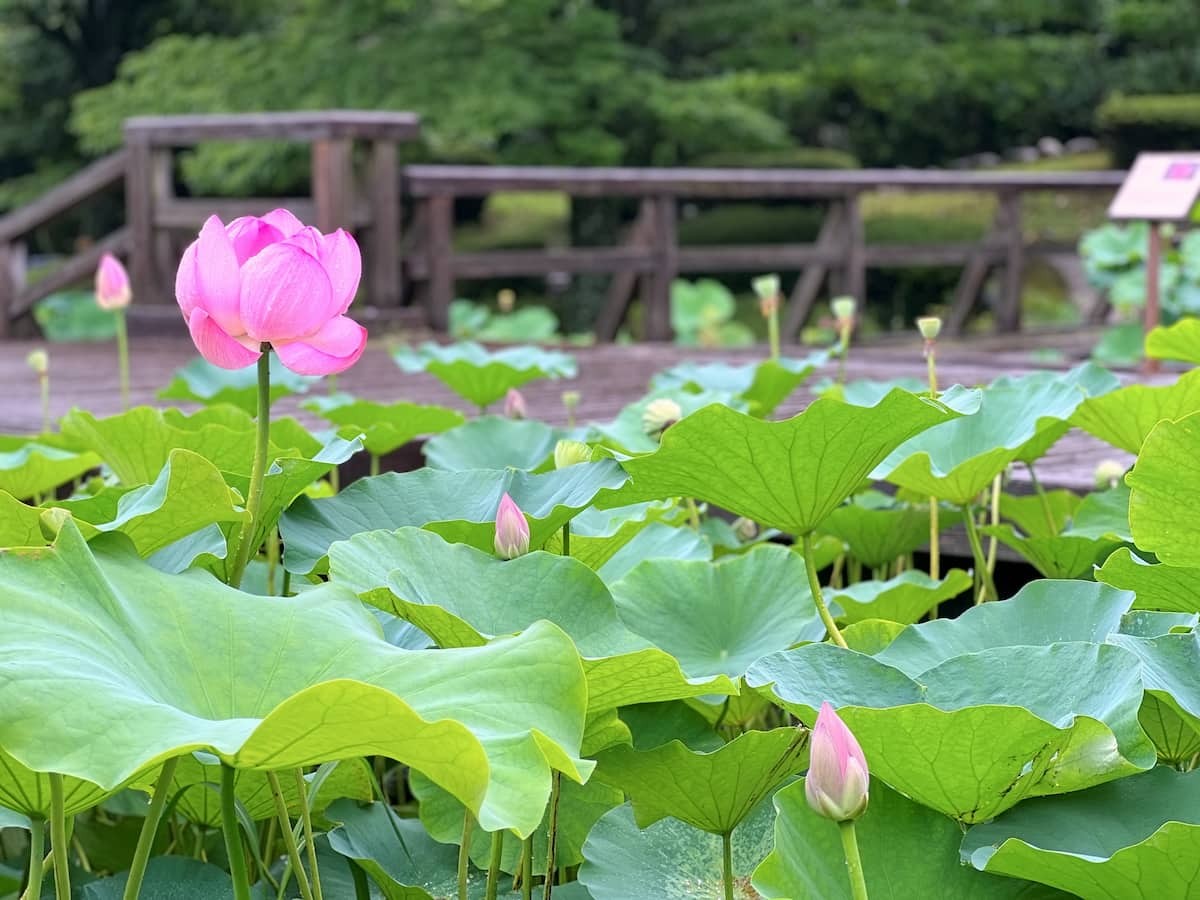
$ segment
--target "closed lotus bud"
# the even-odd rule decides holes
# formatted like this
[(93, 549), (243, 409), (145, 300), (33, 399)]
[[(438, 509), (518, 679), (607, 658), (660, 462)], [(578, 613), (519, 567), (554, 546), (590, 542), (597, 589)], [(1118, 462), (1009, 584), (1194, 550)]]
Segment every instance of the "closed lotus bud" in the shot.
[(1121, 463), (1111, 459), (1107, 459), (1098, 464), (1094, 473), (1094, 478), (1097, 489), (1117, 487), (1125, 473), (1126, 469)]
[(821, 707), (812, 734), (810, 749), (810, 765), (805, 781), (806, 797), (811, 808), (819, 814), (839, 822), (851, 821), (859, 817), (867, 808), (869, 796), (869, 771), (862, 750), (854, 736), (829, 703), (825, 702)]
[(512, 559), (528, 553), (530, 544), (530, 536), (529, 525), (520, 509), (506, 492), (502, 498), (496, 515), (494, 544), (497, 555), (504, 559)]
[(738, 517), (732, 524), (733, 531), (739, 540), (743, 542), (748, 542), (754, 540), (758, 534), (758, 525), (754, 520), (744, 517)]
[(500, 311), (504, 313), (509, 313), (514, 309), (516, 296), (515, 292), (511, 289), (501, 289), (497, 295), (497, 304)]
[(504, 414), (507, 418), (514, 419), (524, 419), (527, 415), (526, 403), (520, 392), (514, 388), (510, 388), (507, 392), (504, 404)]
[(773, 274), (758, 277), (752, 280), (752, 286), (759, 300), (761, 313), (765, 317), (769, 317), (778, 311), (780, 296), (780, 280), (778, 275)]
[(590, 461), (591, 455), (591, 449), (587, 443), (573, 440), (563, 439), (557, 442), (554, 452), (555, 469), (562, 469), (573, 465)]
[(853, 321), (856, 309), (856, 302), (853, 297), (845, 296), (834, 298), (831, 302), (831, 308), (835, 318), (840, 326)]
[(27, 365), (39, 376), (44, 376), (48, 374), (48, 353), (43, 349), (37, 349), (30, 352), (26, 358)]
[(132, 297), (129, 278), (125, 269), (118, 259), (110, 253), (105, 253), (101, 258), (95, 277), (95, 295), (97, 303), (102, 309), (109, 310), (122, 309), (128, 306)]
[(648, 404), (643, 414), (642, 423), (644, 432), (648, 435), (655, 435), (661, 433), (681, 419), (683, 414), (681, 408), (677, 402), (669, 398), (659, 398)]
[(932, 316), (918, 318), (916, 322), (918, 329), (922, 337), (927, 341), (931, 341), (936, 340), (940, 333), (942, 322), (941, 318)]

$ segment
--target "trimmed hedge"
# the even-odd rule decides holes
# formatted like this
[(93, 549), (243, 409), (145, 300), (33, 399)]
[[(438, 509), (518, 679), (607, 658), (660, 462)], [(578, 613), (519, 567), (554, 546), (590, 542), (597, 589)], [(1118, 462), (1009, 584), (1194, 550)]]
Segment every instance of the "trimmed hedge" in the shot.
[(1097, 126), (1105, 142), (1111, 149), (1115, 163), (1119, 166), (1128, 166), (1140, 151), (1200, 150), (1200, 94), (1138, 95), (1115, 94), (1107, 99), (1097, 110)]

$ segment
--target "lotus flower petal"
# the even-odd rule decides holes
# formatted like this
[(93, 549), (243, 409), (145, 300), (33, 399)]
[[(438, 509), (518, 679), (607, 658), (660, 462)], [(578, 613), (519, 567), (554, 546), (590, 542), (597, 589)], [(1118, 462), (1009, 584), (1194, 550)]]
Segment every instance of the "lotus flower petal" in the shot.
[(180, 306), (190, 323), (193, 310), (202, 308), (230, 336), (239, 336), (245, 333), (239, 308), (240, 286), (239, 266), (233, 244), (219, 218), (214, 215), (207, 219), (198, 238), (185, 252), (176, 276), (176, 296)]
[(233, 245), (239, 267), (270, 245), (285, 240), (285, 235), (281, 230), (262, 218), (251, 216), (243, 216), (232, 221), (225, 227)]
[(227, 369), (237, 369), (246, 367), (256, 362), (260, 355), (260, 351), (249, 348), (220, 328), (217, 322), (202, 309), (196, 307), (188, 318), (189, 332), (200, 354), (209, 362), (216, 366)]
[(329, 281), (321, 264), (301, 248), (290, 243), (280, 243), (268, 247), (246, 263), (242, 272), (241, 310), (247, 333), (256, 340), (273, 343), (303, 339), (315, 334), (337, 313)]
[(330, 320), (314, 335), (302, 341), (274, 345), (281, 362), (289, 369), (302, 375), (322, 375), (338, 373), (350, 367), (360, 358), (365, 347), (367, 330), (346, 316), (339, 316)]

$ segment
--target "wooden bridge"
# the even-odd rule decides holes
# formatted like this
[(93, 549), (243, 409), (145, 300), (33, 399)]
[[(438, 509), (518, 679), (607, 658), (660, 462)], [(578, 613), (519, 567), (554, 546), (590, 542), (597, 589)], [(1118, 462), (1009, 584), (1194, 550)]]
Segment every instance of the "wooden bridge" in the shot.
[[(958, 266), (962, 271), (946, 321), (949, 334), (961, 333), (991, 271), (1002, 271), (1002, 289), (994, 310), (997, 330), (1020, 329), (1020, 284), (1031, 255), (1064, 248), (1028, 240), (1023, 228), (1022, 199), (1031, 193), (1113, 192), (1124, 172), (972, 172), (924, 170), (669, 169), (398, 165), (399, 146), (420, 136), (420, 123), (413, 114), (363, 111), (306, 112), (132, 118), (124, 124), (124, 148), (95, 162), (35, 201), (0, 218), (0, 337), (26, 316), (41, 298), (88, 279), (106, 250), (128, 259), (139, 316), (174, 315), (171, 285), (180, 250), (211, 212), (228, 219), (284, 205), (323, 230), (344, 226), (356, 233), (364, 250), (364, 298), (378, 316), (399, 318), (444, 332), (459, 280), (594, 272), (611, 276), (607, 299), (595, 327), (599, 341), (613, 340), (635, 295), (644, 303), (643, 339), (670, 339), (670, 284), (677, 276), (689, 273), (799, 271), (783, 320), (784, 338), (794, 338), (810, 316), (823, 287), (862, 298), (869, 267)], [(617, 246), (466, 252), (455, 249), (455, 199), (512, 190), (561, 192), (573, 198), (613, 197), (635, 200), (639, 211)], [(289, 198), (186, 197), (175, 194), (174, 153), (210, 141), (250, 141), (263, 139), (299, 142), (311, 145), (311, 193)], [(996, 197), (996, 218), (982, 239), (942, 243), (876, 244), (866, 241), (861, 204), (864, 194), (891, 191), (978, 192)], [(677, 228), (680, 200), (713, 202), (753, 199), (825, 204), (826, 214), (815, 242), (708, 247), (680, 245)], [(96, 196), (124, 187), (126, 223), (110, 234), (92, 236), (89, 244), (40, 281), (28, 282), (24, 260), (28, 237)]]

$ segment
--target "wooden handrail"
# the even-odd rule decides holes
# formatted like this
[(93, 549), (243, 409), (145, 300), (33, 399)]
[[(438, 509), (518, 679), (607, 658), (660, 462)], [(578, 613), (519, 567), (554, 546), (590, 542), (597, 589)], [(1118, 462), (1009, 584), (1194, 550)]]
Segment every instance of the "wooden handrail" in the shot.
[(98, 159), (65, 180), (34, 201), (11, 212), (0, 218), (0, 244), (11, 242), (40, 227), (52, 219), (73, 208), (99, 192), (123, 180), (126, 168), (126, 155), (123, 149)]
[(183, 147), (216, 140), (252, 140), (271, 139), (304, 142), (344, 139), (403, 141), (415, 139), (420, 133), (420, 118), (413, 113), (367, 110), (325, 110), (317, 111), (245, 113), (241, 114), (209, 114), (133, 117), (125, 121), (124, 130), (127, 139), (143, 141), (156, 147)]

